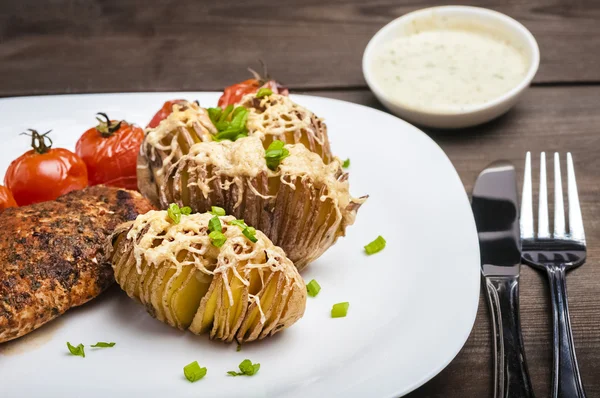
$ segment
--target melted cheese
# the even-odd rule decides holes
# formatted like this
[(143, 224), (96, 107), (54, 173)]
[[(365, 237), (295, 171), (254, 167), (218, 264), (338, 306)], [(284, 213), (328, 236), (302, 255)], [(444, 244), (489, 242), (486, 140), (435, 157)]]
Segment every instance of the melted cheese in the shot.
[(247, 125), (250, 135), (256, 135), (263, 140), (266, 135), (278, 136), (290, 133), (299, 134), (303, 133), (308, 135), (316, 142), (320, 145), (324, 145), (324, 138), (320, 136), (319, 132), (315, 131), (312, 119), (314, 115), (311, 111), (295, 103), (287, 96), (275, 94), (261, 98), (259, 106), (255, 107), (251, 105), (256, 98), (254, 94), (248, 94), (242, 98), (240, 104), (248, 108), (249, 110)]
[(151, 145), (159, 149), (169, 149), (174, 150), (174, 148), (166, 147), (161, 143), (162, 141), (180, 127), (189, 128), (200, 126), (203, 134), (200, 138), (205, 139), (209, 138), (211, 134), (216, 133), (216, 129), (210, 120), (207, 110), (192, 102), (184, 106), (177, 104), (173, 105), (173, 112), (167, 118), (163, 119), (155, 129), (150, 128), (146, 129), (146, 141)]
[[(251, 270), (258, 270), (262, 280), (264, 270), (283, 273), (288, 281), (293, 280), (301, 289), (303, 282), (292, 262), (288, 259), (282, 249), (276, 246), (260, 231), (256, 231), (257, 242), (253, 243), (243, 235), (242, 230), (237, 226), (227, 224), (236, 218), (229, 216), (219, 217), (223, 228), (223, 233), (227, 239), (220, 249), (212, 245), (208, 232), (208, 222), (215, 216), (209, 213), (182, 216), (180, 223), (174, 224), (166, 211), (151, 211), (143, 215), (138, 216), (125, 237), (133, 242), (133, 252), (138, 273), (141, 273), (141, 265), (144, 260), (149, 266), (160, 267), (173, 265), (177, 268), (176, 274), (181, 273), (184, 265), (192, 265), (203, 274), (210, 275), (221, 274), (229, 297), (230, 306), (234, 305), (233, 296), (228, 278), (228, 271), (231, 270), (235, 278), (239, 279), (244, 285), (249, 286), (249, 278)], [(263, 324), (264, 316), (258, 297), (249, 294), (249, 302), (256, 302), (260, 311)], [(183, 251), (190, 254), (181, 262), (177, 256)], [(211, 271), (209, 265), (216, 262), (216, 267)], [(239, 266), (242, 261), (245, 265)]]

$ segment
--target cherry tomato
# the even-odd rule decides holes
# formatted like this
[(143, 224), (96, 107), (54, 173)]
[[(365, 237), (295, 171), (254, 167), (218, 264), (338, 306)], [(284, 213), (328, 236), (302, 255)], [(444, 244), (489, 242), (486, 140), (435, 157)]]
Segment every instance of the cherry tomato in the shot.
[(89, 185), (103, 184), (111, 186), (135, 190), (137, 189), (137, 158), (141, 144), (144, 138), (144, 133), (141, 128), (123, 121), (110, 120), (106, 114), (99, 113), (105, 120), (98, 119), (100, 123), (95, 127), (88, 130), (81, 136), (76, 145), (76, 152), (83, 160), (87, 166)]
[(0, 212), (5, 209), (12, 207), (17, 207), (17, 204), (11, 192), (7, 187), (1, 186), (0, 187)]
[(25, 153), (10, 164), (5, 177), (5, 184), (10, 190), (19, 206), (52, 200), (71, 191), (85, 188), (88, 184), (87, 170), (85, 164), (81, 158), (69, 150), (62, 148), (52, 148), (52, 141), (48, 136), (48, 132), (41, 134), (34, 130), (29, 130), (33, 149)]
[(274, 80), (269, 78), (266, 72), (266, 67), (264, 72), (265, 78), (261, 77), (258, 73), (251, 69), (249, 69), (254, 76), (254, 78), (226, 87), (223, 94), (219, 99), (218, 104), (219, 107), (224, 108), (229, 105), (238, 103), (244, 95), (255, 93), (261, 88), (270, 88), (275, 94), (288, 95), (290, 91)]
[(156, 113), (147, 126), (149, 128), (154, 128), (159, 125), (161, 121), (168, 117), (173, 111), (173, 105), (177, 104), (180, 105), (184, 105), (188, 102), (185, 100), (180, 99), (176, 100), (173, 100), (165, 102), (160, 110)]

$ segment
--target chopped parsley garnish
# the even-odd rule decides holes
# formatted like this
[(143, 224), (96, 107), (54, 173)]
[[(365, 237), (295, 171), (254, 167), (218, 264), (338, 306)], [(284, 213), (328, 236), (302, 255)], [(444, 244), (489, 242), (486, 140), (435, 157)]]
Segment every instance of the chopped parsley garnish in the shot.
[(209, 237), (211, 239), (211, 243), (216, 247), (219, 248), (223, 246), (223, 245), (227, 239), (226, 237), (222, 232), (218, 231), (214, 231), (210, 232)]
[(215, 141), (229, 140), (234, 141), (248, 135), (248, 131), (246, 127), (247, 117), (248, 119), (249, 110), (241, 106), (234, 108), (233, 105), (229, 105), (224, 109), (219, 107), (215, 108), (208, 108), (209, 117), (216, 128), (217, 132), (213, 137)]
[(187, 380), (193, 383), (203, 378), (207, 373), (207, 367), (200, 367), (197, 361), (195, 361), (183, 367), (184, 374)]
[(342, 166), (343, 168), (347, 168), (350, 167), (350, 159), (348, 158), (343, 162)]
[(242, 348), (242, 345), (238, 343), (236, 350), (236, 352), (240, 352)]
[(385, 240), (382, 236), (378, 236), (376, 239), (365, 246), (364, 247), (366, 254), (371, 255), (376, 253), (384, 249), (386, 245), (386, 241)]
[(264, 97), (269, 96), (273, 94), (273, 92), (271, 89), (264, 87), (259, 89), (255, 97), (260, 99)]
[(349, 306), (349, 302), (341, 302), (343, 303), (338, 303), (333, 305), (331, 312), (331, 317), (334, 318), (345, 317), (347, 314)]
[(251, 227), (245, 227), (242, 232), (244, 236), (246, 236), (251, 242), (255, 243), (259, 240), (255, 237), (256, 232), (255, 228)]
[(240, 372), (232, 371), (228, 371), (227, 373), (232, 376), (252, 376), (256, 374), (259, 370), (260, 368), (260, 363), (253, 364), (249, 359), (245, 359), (245, 360), (241, 362), (239, 366)]
[(175, 203), (173, 203), (169, 205), (167, 212), (168, 215), (175, 224), (179, 224), (181, 220), (181, 216), (184, 215), (190, 215), (192, 211), (191, 207), (186, 206), (181, 208)]
[(225, 209), (224, 209), (221, 207), (215, 206), (211, 206), (211, 214), (218, 216), (225, 216), (226, 214)]
[(84, 345), (82, 344), (80, 344), (76, 346), (71, 345), (68, 341), (67, 344), (66, 342), (67, 346), (71, 354), (76, 356), (80, 356), (84, 358), (85, 358)]
[(265, 152), (265, 157), (267, 166), (270, 170), (275, 171), (279, 165), (282, 160), (289, 156), (289, 151), (284, 147), (285, 143), (279, 140), (274, 140), (269, 146)]
[(106, 343), (108, 342), (97, 342), (95, 345), (91, 345), (91, 347), (96, 348), (105, 348), (114, 347), (116, 343), (114, 342)]
[(308, 295), (312, 297), (316, 297), (320, 291), (322, 289), (321, 288), (317, 281), (313, 279), (306, 285)]
[(210, 219), (208, 225), (208, 227), (209, 231), (213, 232), (215, 231), (222, 232), (222, 225), (218, 216), (215, 215), (215, 216)]

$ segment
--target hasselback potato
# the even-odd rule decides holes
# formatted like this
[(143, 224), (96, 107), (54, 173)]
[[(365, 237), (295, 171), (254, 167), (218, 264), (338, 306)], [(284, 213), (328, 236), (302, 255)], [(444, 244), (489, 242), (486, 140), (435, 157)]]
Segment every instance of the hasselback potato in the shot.
[(147, 129), (145, 137), (140, 149), (137, 168), (138, 187), (141, 193), (156, 206), (158, 206), (158, 187), (163, 183), (165, 166), (177, 161), (182, 155), (187, 154), (191, 146), (197, 142), (210, 141), (216, 130), (209, 117), (207, 111), (194, 102), (187, 102), (183, 105), (173, 104), (173, 112), (154, 129)]
[[(217, 129), (211, 120), (206, 109), (202, 108), (196, 103), (189, 102), (183, 106), (175, 104), (172, 113), (155, 128), (146, 129), (146, 136), (138, 158), (138, 184), (140, 190), (155, 206), (159, 205), (158, 192), (168, 168), (182, 156), (188, 153), (191, 146), (198, 142), (214, 141)], [(331, 152), (325, 123), (310, 111), (292, 102), (289, 97), (276, 94), (258, 98), (253, 93), (244, 97), (239, 105), (248, 109), (247, 125), (247, 135), (260, 137), (265, 149), (276, 139), (290, 144), (300, 143), (319, 155), (327, 165), (333, 158)]]
[(279, 140), (287, 144), (303, 144), (306, 148), (320, 156), (327, 165), (333, 160), (328, 137), (326, 124), (311, 111), (295, 103), (287, 96), (275, 94), (259, 98), (251, 94), (243, 97), (239, 105), (244, 106), (250, 110), (247, 123), (249, 135), (259, 137), (262, 141), (265, 149), (275, 140)]
[(315, 153), (308, 150), (302, 145), (284, 145), (288, 154), (274, 170), (268, 167), (262, 142), (258, 137), (251, 136), (232, 141), (198, 143), (191, 148), (190, 152), (172, 165), (159, 189), (160, 204), (163, 208), (170, 203), (176, 203), (182, 206), (190, 206), (194, 211), (204, 212), (214, 205), (223, 207), (227, 212), (262, 231), (278, 246), (282, 248), (299, 270), (317, 258), (335, 242), (337, 238), (344, 235), (346, 227), (354, 223), (356, 212), (366, 198), (351, 198), (347, 176), (342, 170), (339, 160), (335, 159), (328, 165)]
[[(210, 213), (173, 216), (168, 211), (151, 211), (132, 222), (120, 225), (111, 238), (109, 252), (117, 282), (128, 295), (145, 305), (151, 316), (180, 329), (187, 329), (197, 334), (209, 331), (210, 338), (230, 342), (235, 339), (241, 343), (264, 338), (290, 326), (303, 316), (306, 300), (306, 287), (295, 267), (280, 248), (275, 246), (262, 232), (254, 230), (231, 216), (216, 216)], [(218, 237), (212, 235), (214, 230), (219, 230)]]

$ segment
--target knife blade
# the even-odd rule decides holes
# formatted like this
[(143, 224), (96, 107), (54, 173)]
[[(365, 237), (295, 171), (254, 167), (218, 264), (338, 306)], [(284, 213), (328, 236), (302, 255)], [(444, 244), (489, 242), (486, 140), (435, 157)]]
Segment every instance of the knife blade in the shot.
[(472, 208), (477, 228), (480, 247), (482, 277), (486, 287), (487, 299), (492, 318), (495, 353), (495, 373), (494, 396), (505, 398), (526, 398), (534, 396), (528, 371), (520, 325), (519, 302), (519, 279), (521, 255), (521, 246), (519, 226), (516, 173), (513, 165), (506, 161), (499, 161), (490, 165), (480, 173), (473, 188)]

